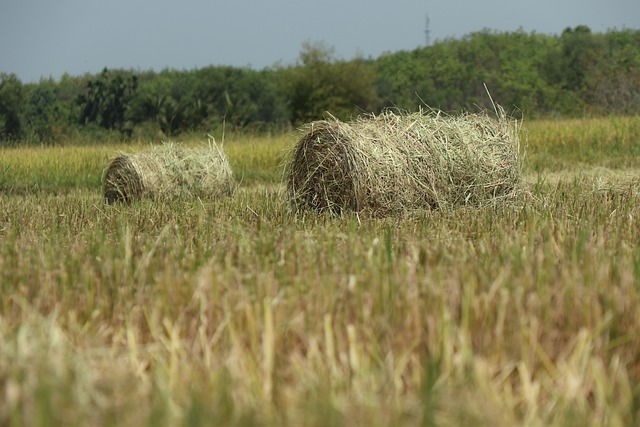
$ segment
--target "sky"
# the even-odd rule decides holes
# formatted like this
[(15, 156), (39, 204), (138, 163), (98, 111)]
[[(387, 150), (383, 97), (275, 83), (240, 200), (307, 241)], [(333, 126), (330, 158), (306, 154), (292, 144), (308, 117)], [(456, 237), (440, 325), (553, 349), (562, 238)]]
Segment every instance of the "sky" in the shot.
[(357, 56), (375, 58), (386, 52), (415, 49), (426, 44), (425, 30), (428, 13), (431, 42), (464, 35), (484, 29), (559, 34), (567, 27), (587, 25), (596, 33), (613, 29), (640, 29), (640, 0), (322, 0), (48, 0), (2, 0), (0, 7), (0, 72), (13, 73), (24, 83), (51, 77), (57, 80), (65, 73), (75, 76), (98, 73), (104, 68), (121, 68), (143, 71), (169, 68), (185, 70), (215, 65), (227, 65), (260, 69), (278, 64), (293, 65), (297, 61), (304, 42), (320, 42), (333, 49), (336, 59), (350, 59)]

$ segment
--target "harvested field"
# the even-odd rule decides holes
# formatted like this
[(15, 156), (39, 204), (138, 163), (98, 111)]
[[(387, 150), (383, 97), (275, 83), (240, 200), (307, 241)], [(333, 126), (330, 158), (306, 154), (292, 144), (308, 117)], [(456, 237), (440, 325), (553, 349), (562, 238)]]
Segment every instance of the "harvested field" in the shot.
[[(640, 117), (525, 122), (528, 143), (523, 178), (531, 195), (526, 202), (421, 210), (410, 216), (368, 216), (347, 210), (339, 216), (309, 210), (303, 215), (292, 214), (286, 186), (281, 183), (280, 155), (298, 142), (289, 133), (273, 137), (239, 136), (224, 141), (239, 186), (232, 197), (209, 199), (179, 198), (162, 204), (146, 197), (134, 203), (105, 204), (100, 177), (113, 152), (145, 150), (143, 143), (54, 147), (29, 146), (0, 150), (0, 425), (33, 426), (305, 426), (636, 426), (640, 419), (640, 273)], [(186, 147), (201, 145), (201, 141), (184, 141)]]

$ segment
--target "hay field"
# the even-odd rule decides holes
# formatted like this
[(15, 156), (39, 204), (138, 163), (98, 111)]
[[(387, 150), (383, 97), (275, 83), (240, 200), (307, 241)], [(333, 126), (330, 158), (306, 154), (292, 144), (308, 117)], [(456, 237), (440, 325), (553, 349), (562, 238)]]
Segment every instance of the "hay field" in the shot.
[(39, 426), (222, 426), (467, 426), (626, 426), (640, 423), (640, 118), (526, 122), (525, 176), (534, 197), (523, 208), (493, 206), (424, 212), (400, 219), (290, 212), (282, 179), (282, 153), (296, 144), (295, 134), (271, 138), (233, 138), (224, 147), (240, 187), (231, 199), (160, 202), (144, 200), (128, 205), (103, 203), (100, 179), (103, 168), (114, 153), (142, 149), (144, 145), (126, 146), (0, 149), (0, 424)]

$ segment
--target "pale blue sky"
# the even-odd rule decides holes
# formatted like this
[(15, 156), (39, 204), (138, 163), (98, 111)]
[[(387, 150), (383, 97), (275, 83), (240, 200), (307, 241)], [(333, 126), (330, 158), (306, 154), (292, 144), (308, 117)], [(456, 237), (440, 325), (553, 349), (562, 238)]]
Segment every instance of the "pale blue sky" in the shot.
[(386, 51), (410, 50), (425, 44), (425, 15), (430, 14), (431, 41), (460, 36), (487, 28), (502, 31), (522, 30), (548, 34), (560, 34), (565, 27), (583, 24), (598, 32), (624, 28), (640, 29), (640, 0), (443, 0), (439, 1), (411, 0), (326, 0), (320, 1), (298, 0), (171, 0), (3, 0), (0, 6), (0, 71), (14, 73), (24, 82), (38, 81), (42, 76), (58, 78), (65, 72), (74, 75), (99, 72), (103, 67), (158, 71), (164, 68), (190, 69), (213, 65), (249, 66), (258, 70), (279, 62), (286, 65), (295, 63), (304, 41), (321, 41), (335, 48), (336, 57), (348, 59), (358, 55), (375, 58)]

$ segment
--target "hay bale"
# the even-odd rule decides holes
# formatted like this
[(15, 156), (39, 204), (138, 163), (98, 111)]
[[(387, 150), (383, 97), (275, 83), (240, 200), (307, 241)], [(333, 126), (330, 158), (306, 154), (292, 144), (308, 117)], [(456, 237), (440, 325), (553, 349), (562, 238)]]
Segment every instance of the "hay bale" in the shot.
[(364, 116), (347, 123), (330, 116), (324, 120), (311, 123), (304, 128), (306, 132), (294, 149), (287, 171), (288, 198), (295, 209), (327, 210), (338, 213), (347, 210), (377, 214), (391, 214), (417, 210), (443, 208), (461, 205), (481, 205), (511, 198), (518, 192), (520, 180), (518, 122), (507, 119), (502, 109), (497, 110), (497, 120), (485, 114), (466, 114), (451, 116), (435, 111), (399, 114), (387, 112), (377, 116)]
[(114, 158), (105, 170), (102, 177), (104, 197), (108, 203), (122, 201), (128, 203), (146, 196), (156, 199), (170, 199), (200, 197), (212, 197), (233, 194), (235, 187), (232, 171), (226, 156), (221, 148), (211, 138), (208, 147), (196, 148), (189, 148), (173, 143), (166, 143), (135, 154), (121, 154)]

